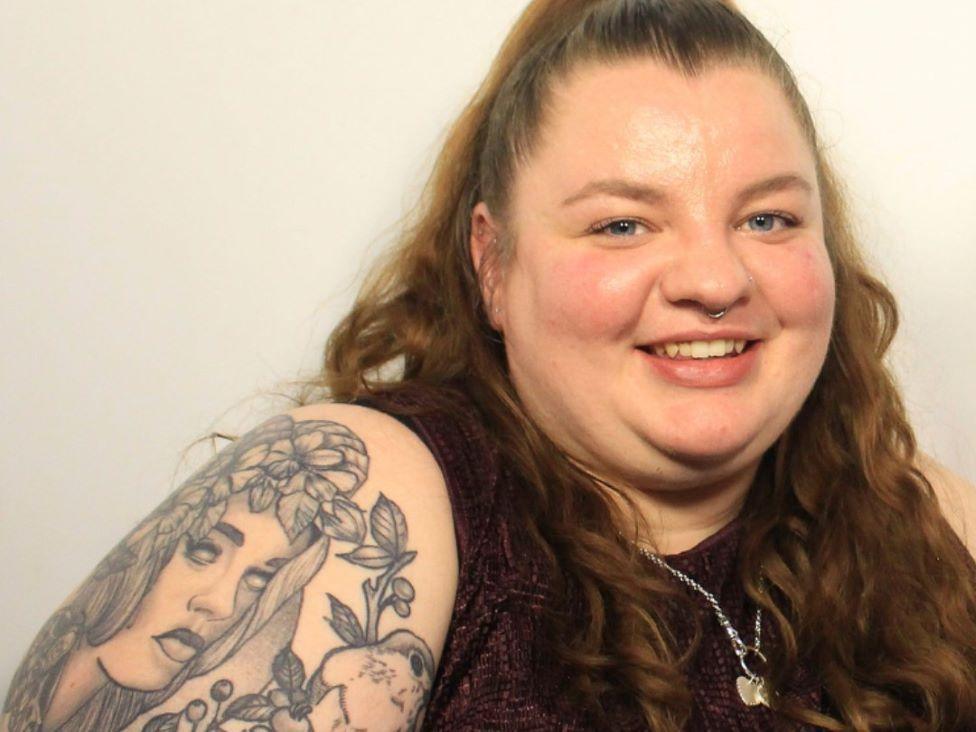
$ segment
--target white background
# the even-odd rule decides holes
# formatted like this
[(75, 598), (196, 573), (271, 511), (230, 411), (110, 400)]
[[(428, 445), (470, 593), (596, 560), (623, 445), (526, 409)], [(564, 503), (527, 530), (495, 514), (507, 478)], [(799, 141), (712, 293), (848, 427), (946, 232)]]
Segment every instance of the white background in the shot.
[[(212, 429), (244, 429), (283, 404), (254, 397), (315, 368), (325, 337), (350, 302), (363, 267), (384, 245), (419, 188), (445, 127), (474, 90), (524, 0), (379, 0), (179, 1), (95, 0), (87, 3), (1, 0), (0, 5), (0, 429), (0, 554), (3, 558), (4, 620), (0, 633), (0, 696), (38, 627), (100, 557), (170, 490), (183, 447)], [(793, 64), (851, 191), (864, 244), (901, 303), (905, 321), (893, 357), (923, 446), (970, 480), (976, 478), (973, 370), (976, 360), (973, 284), (976, 274), (976, 96), (975, 5), (951, 0), (875, 3), (840, 0), (746, 0), (741, 3)]]

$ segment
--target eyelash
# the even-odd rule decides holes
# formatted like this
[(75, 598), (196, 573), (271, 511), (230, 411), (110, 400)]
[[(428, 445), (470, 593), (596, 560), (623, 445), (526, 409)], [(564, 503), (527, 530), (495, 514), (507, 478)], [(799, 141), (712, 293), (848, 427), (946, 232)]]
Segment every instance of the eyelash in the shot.
[[(764, 211), (750, 216), (744, 220), (743, 224), (761, 217), (770, 217), (781, 220), (784, 229), (789, 229), (794, 228), (800, 225), (801, 221), (795, 217), (782, 211)], [(628, 218), (624, 217), (605, 220), (593, 225), (589, 230), (589, 234), (598, 234), (609, 235), (607, 229), (615, 224), (626, 223), (632, 223), (647, 226), (649, 225), (637, 218)], [(618, 236), (612, 238), (629, 238), (626, 236)], [(758, 232), (761, 233), (774, 233), (772, 232)]]
[[(795, 228), (801, 223), (800, 220), (793, 216), (784, 212), (783, 211), (766, 211), (751, 215), (743, 222), (745, 223), (761, 217), (771, 217), (779, 220), (783, 222), (783, 228), (788, 229)], [(765, 233), (773, 233), (771, 232), (762, 232)]]

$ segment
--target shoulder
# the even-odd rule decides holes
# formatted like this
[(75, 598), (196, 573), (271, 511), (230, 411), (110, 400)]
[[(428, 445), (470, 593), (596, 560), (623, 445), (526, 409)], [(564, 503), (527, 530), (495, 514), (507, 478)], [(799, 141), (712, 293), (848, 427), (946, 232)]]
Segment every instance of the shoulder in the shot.
[(387, 473), (399, 476), (401, 480), (415, 486), (415, 492), (425, 492), (433, 495), (444, 494), (444, 479), (437, 462), (430, 450), (414, 431), (408, 428), (399, 420), (386, 413), (370, 407), (350, 404), (324, 403), (295, 408), (285, 415), (297, 423), (329, 422), (343, 427), (363, 443), (370, 470), (369, 480), (375, 484), (388, 477)]
[(347, 438), (361, 442), (360, 450), (364, 458), (362, 483), (352, 500), (367, 513), (381, 496), (394, 502), (407, 520), (411, 544), (420, 542), (426, 554), (438, 556), (438, 563), (444, 570), (442, 579), (452, 586), (456, 583), (457, 565), (457, 552), (453, 529), (452, 509), (443, 473), (433, 454), (417, 434), (395, 418), (381, 411), (369, 407), (347, 404), (326, 403), (299, 407), (285, 414), (298, 425), (323, 425), (322, 430), (341, 429)]
[[(309, 716), (315, 728), (329, 728), (340, 717), (359, 729), (407, 721), (416, 723), (436, 675), (452, 617), (458, 581), (458, 556), (450, 498), (437, 460), (419, 437), (397, 419), (373, 408), (344, 404), (321, 404), (298, 408), (287, 413), (298, 431), (320, 429), (330, 434), (342, 429), (342, 440), (358, 441), (356, 448), (364, 457), (362, 483), (340, 510), (337, 504), (325, 527), (334, 544), (324, 565), (307, 584), (292, 646), (314, 671), (322, 689), (343, 688), (340, 704), (332, 709), (328, 694)], [(367, 684), (361, 674), (378, 664), (386, 669), (383, 683), (392, 689), (400, 683), (418, 696), (378, 703), (377, 678)], [(311, 459), (326, 464), (330, 458), (325, 454)]]
[(300, 407), (289, 412), (285, 415), (298, 423), (326, 423), (336, 425), (346, 430), (352, 438), (360, 440), (366, 461), (366, 474), (361, 488), (366, 496), (382, 491), (401, 498), (404, 508), (414, 507), (424, 515), (417, 520), (438, 522), (438, 527), (448, 534), (451, 524), (451, 510), (444, 476), (436, 458), (421, 438), (398, 419), (386, 413), (370, 407), (350, 404), (326, 403)]
[(920, 452), (916, 459), (916, 465), (932, 486), (944, 516), (971, 554), (976, 558), (976, 486), (938, 462), (930, 456)]

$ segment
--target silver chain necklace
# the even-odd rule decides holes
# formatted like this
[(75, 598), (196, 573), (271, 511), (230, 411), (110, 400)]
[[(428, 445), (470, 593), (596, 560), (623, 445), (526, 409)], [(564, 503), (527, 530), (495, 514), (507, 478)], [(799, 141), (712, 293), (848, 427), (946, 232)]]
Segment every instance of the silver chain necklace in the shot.
[(653, 553), (643, 546), (637, 545), (638, 551), (646, 558), (665, 569), (682, 582), (704, 596), (713, 610), (721, 626), (730, 640), (744, 674), (736, 678), (736, 689), (743, 703), (749, 706), (763, 705), (770, 707), (769, 696), (765, 680), (759, 675), (752, 671), (747, 662), (747, 658), (751, 653), (765, 663), (766, 659), (761, 650), (761, 608), (757, 608), (755, 620), (755, 642), (753, 646), (747, 645), (733, 626), (730, 620), (720, 606), (715, 596), (686, 574), (672, 567), (659, 556)]

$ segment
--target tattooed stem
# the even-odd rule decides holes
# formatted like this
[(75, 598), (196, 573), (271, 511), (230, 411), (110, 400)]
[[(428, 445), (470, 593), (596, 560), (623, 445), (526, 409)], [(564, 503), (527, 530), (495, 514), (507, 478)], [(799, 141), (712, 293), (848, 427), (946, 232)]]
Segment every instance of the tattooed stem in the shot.
[(416, 552), (410, 551), (402, 554), (390, 565), (384, 573), (375, 579), (375, 583), (368, 579), (364, 581), (363, 586), (367, 609), (365, 629), (366, 644), (375, 644), (378, 640), (378, 630), (379, 618), (383, 608), (382, 602), (387, 594), (390, 583), (395, 576), (416, 557)]

